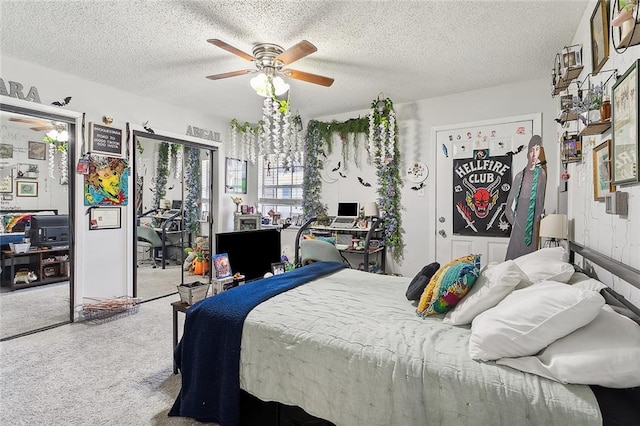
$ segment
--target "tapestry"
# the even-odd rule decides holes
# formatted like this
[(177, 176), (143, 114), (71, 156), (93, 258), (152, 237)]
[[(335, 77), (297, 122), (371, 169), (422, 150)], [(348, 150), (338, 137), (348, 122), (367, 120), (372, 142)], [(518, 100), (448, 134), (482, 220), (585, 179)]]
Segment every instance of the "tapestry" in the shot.
[(89, 159), (89, 172), (84, 179), (84, 206), (95, 206), (99, 205), (114, 206), (112, 205), (124, 206), (128, 205), (128, 186), (129, 168), (127, 160), (122, 158), (91, 155)]
[(511, 187), (512, 177), (512, 155), (497, 156), (491, 157), (487, 149), (474, 152), (473, 158), (462, 158), (454, 159), (453, 170), (453, 234), (461, 235), (509, 237), (511, 227), (505, 215), (506, 201)]

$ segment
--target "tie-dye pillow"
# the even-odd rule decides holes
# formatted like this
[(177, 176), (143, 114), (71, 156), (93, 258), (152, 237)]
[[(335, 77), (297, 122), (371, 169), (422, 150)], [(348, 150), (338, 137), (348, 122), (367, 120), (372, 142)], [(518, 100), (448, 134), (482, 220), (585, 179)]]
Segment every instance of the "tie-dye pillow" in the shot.
[(423, 316), (445, 313), (454, 307), (467, 293), (476, 281), (480, 271), (480, 255), (468, 255), (453, 260), (439, 269), (433, 276), (421, 296), (417, 311), (419, 315)]

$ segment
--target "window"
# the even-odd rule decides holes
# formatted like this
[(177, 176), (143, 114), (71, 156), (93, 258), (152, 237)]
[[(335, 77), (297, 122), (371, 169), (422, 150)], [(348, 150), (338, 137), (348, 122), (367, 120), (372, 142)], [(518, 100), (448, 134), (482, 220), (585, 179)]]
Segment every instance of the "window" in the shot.
[(280, 218), (289, 218), (293, 215), (302, 215), (303, 179), (304, 168), (302, 164), (285, 159), (280, 156), (273, 155), (263, 156), (259, 163), (259, 186), (260, 190), (259, 199), (259, 210), (263, 215), (267, 215), (270, 210), (280, 213)]

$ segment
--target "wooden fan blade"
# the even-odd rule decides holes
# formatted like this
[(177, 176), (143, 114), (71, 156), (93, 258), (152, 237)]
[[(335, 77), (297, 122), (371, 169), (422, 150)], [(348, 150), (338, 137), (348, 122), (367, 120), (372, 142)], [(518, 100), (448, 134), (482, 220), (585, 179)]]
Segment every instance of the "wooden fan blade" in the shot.
[(30, 128), (31, 130), (38, 131), (50, 130), (53, 129), (53, 126), (49, 125), (42, 125), (44, 126), (32, 127)]
[(209, 39), (206, 41), (212, 44), (240, 57), (248, 61), (253, 61), (256, 59), (252, 56), (218, 39)]
[(36, 119), (22, 118), (14, 117), (10, 117), (9, 120), (10, 121), (25, 123), (44, 126), (45, 124), (46, 126), (46, 122), (41, 120)]
[(246, 70), (241, 70), (230, 72), (212, 75), (206, 76), (207, 79), (216, 80), (232, 77), (237, 76), (243, 75), (255, 72), (257, 71), (248, 69)]
[(290, 69), (286, 69), (282, 71), (284, 75), (291, 78), (308, 82), (324, 86), (329, 88), (333, 83), (335, 79), (319, 75), (296, 70)]
[(280, 61), (283, 65), (287, 65), (308, 55), (317, 51), (317, 48), (311, 43), (303, 39), (302, 41), (291, 47), (283, 52), (274, 59), (274, 63)]

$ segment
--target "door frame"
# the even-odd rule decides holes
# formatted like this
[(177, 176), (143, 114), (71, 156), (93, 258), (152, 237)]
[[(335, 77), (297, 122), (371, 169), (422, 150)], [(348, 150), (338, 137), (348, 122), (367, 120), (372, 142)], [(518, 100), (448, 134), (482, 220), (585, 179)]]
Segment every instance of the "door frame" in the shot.
[[(131, 188), (135, 188), (137, 180), (137, 159), (138, 153), (136, 148), (139, 137), (156, 140), (160, 142), (166, 142), (209, 151), (211, 160), (209, 166), (210, 178), (210, 200), (209, 210), (212, 214), (208, 217), (209, 247), (210, 254), (215, 235), (213, 226), (217, 219), (217, 212), (214, 208), (219, 200), (220, 171), (219, 162), (219, 151), (222, 143), (212, 141), (207, 143), (200, 139), (186, 135), (175, 134), (167, 131), (153, 129), (153, 134), (142, 126), (127, 123), (127, 132), (128, 138), (131, 142), (132, 161)], [(131, 221), (127, 234), (131, 255), (127, 273), (132, 284), (131, 294), (136, 298), (138, 293), (137, 278), (137, 214), (134, 208), (137, 204), (137, 195), (135, 189), (132, 193)], [(211, 273), (209, 273), (209, 281), (211, 278)]]
[[(76, 231), (76, 175), (75, 171), (76, 157), (76, 152), (83, 140), (84, 122), (84, 113), (66, 110), (61, 108), (32, 102), (14, 98), (2, 96), (0, 100), (0, 111), (25, 115), (47, 120), (54, 120), (66, 123), (72, 127), (69, 132), (68, 151), (68, 192), (69, 232), (70, 237), (69, 250), (69, 320), (59, 324), (52, 324), (55, 326), (75, 322), (75, 305), (76, 295), (81, 294), (81, 289), (76, 287), (75, 283), (76, 269), (80, 263), (76, 261), (76, 242), (78, 238)], [(52, 327), (48, 326), (43, 329)]]
[[(434, 190), (430, 191), (429, 198), (430, 205), (434, 206), (434, 219), (428, 222), (428, 235), (432, 236), (430, 244), (431, 251), (434, 255), (434, 259), (438, 257), (437, 249), (439, 236), (437, 232), (438, 228), (438, 217), (436, 204), (439, 187), (438, 178), (439, 174), (437, 157), (442, 153), (442, 147), (438, 146), (437, 139), (438, 132), (457, 129), (461, 127), (475, 127), (501, 124), (518, 121), (523, 121), (532, 120), (532, 135), (538, 135), (542, 136), (542, 112), (533, 113), (514, 116), (503, 117), (492, 119), (455, 123), (431, 127), (431, 141), (433, 141), (431, 149), (431, 156), (435, 159), (434, 164), (435, 181)], [(448, 155), (452, 156), (454, 152), (449, 152)], [(511, 169), (514, 170), (514, 165)]]

